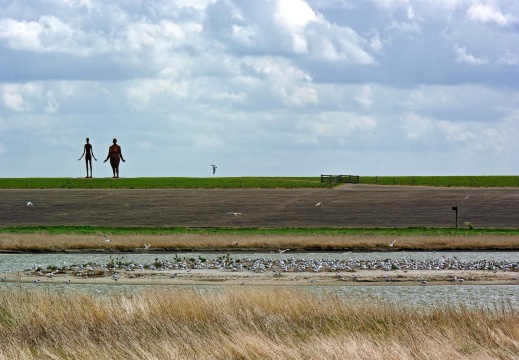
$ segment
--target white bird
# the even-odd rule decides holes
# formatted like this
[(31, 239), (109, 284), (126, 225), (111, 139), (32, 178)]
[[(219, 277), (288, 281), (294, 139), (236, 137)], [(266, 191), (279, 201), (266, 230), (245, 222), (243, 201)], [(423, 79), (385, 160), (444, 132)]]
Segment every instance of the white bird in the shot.
[(236, 212), (229, 212), (226, 214), (233, 214), (235, 216), (242, 215), (242, 213)]
[(33, 204), (30, 200), (28, 203), (27, 201), (27, 206), (33, 206)]
[(319, 202), (314, 205), (317, 207), (322, 206), (322, 202)]
[(233, 241), (231, 245), (234, 246), (238, 246), (238, 242), (234, 241), (234, 243)]
[(291, 250), (289, 249), (285, 249), (283, 250), (278, 250), (279, 253), (281, 254), (282, 253), (286, 253), (284, 252)]
[(103, 233), (104, 241), (105, 242), (110, 242), (111, 240), (104, 234)]
[(394, 240), (390, 243), (388, 245), (389, 247), (393, 247), (396, 241), (396, 239)]
[(144, 249), (147, 250), (150, 248), (151, 244), (144, 244)]
[(213, 175), (214, 175), (217, 168), (218, 167), (214, 164), (211, 164), (211, 165), (213, 169)]
[(465, 200), (469, 198), (470, 196), (470, 194), (468, 195), (464, 198)]

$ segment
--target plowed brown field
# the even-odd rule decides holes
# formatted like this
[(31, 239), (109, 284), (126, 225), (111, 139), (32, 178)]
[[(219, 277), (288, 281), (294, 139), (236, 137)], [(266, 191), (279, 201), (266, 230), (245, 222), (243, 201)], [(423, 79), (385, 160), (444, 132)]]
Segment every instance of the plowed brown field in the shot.
[[(249, 227), (266, 228), (301, 227), (455, 227), (455, 212), (451, 208), (458, 205), (460, 226), (468, 222), (479, 228), (519, 228), (519, 190), (515, 188), (446, 188), (357, 185), (348, 185), (333, 189), (177, 189), (155, 190), (86, 190), (64, 189), (40, 190), (0, 190), (0, 227), (15, 226), (83, 225), (92, 226), (167, 226), (192, 227)], [(34, 206), (26, 206), (29, 200)], [(229, 212), (242, 213), (235, 216)], [(322, 201), (322, 206), (315, 205)]]

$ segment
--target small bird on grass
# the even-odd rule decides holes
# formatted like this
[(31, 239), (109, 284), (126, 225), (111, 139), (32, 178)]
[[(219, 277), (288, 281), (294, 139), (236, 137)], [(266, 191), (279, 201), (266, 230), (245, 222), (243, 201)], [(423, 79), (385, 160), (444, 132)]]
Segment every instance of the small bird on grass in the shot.
[(150, 248), (151, 244), (144, 244), (144, 249), (147, 250)]
[(322, 202), (319, 202), (314, 205), (317, 207), (322, 206)]
[(104, 242), (108, 243), (108, 242), (112, 241), (104, 234), (103, 233), (104, 241)]
[(394, 240), (390, 243), (388, 245), (389, 247), (393, 247), (396, 241), (396, 239)]

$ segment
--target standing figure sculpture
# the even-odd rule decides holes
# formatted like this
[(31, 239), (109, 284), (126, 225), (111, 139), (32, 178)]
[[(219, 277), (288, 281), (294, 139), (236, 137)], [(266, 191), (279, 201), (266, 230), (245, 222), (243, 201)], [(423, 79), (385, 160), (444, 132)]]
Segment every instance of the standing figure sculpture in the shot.
[[(86, 178), (92, 178), (92, 156), (96, 162), (97, 160), (93, 153), (93, 149), (91, 144), (89, 142), (89, 138), (86, 138), (86, 144), (84, 145), (84, 149), (83, 153), (79, 159), (77, 160), (80, 161), (85, 155), (86, 170), (87, 174)], [(90, 166), (90, 177), (88, 171)]]
[(110, 146), (109, 149), (107, 157), (104, 161), (105, 162), (109, 159), (110, 159), (110, 163), (113, 171), (113, 178), (118, 178), (119, 176), (119, 163), (121, 159), (124, 163), (125, 161), (121, 151), (121, 147), (117, 144), (117, 139), (113, 138), (113, 145)]

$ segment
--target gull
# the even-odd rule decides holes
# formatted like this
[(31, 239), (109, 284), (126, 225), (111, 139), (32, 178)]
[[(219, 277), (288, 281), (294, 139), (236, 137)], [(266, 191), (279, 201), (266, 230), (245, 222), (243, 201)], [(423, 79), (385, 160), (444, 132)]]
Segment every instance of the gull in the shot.
[(282, 249), (278, 250), (278, 251), (280, 254), (285, 253), (285, 252), (291, 250), (289, 249), (280, 250)]
[(211, 165), (213, 169), (213, 174), (214, 176), (217, 166), (215, 164), (211, 164)]
[(229, 212), (226, 214), (232, 214), (236, 216), (238, 215), (242, 215), (242, 213), (236, 212)]
[(314, 205), (317, 207), (322, 206), (322, 202), (319, 202)]
[(233, 241), (231, 245), (234, 246), (238, 246), (238, 242), (234, 241)]
[(147, 250), (150, 248), (151, 244), (144, 244), (144, 249)]
[(470, 196), (470, 194), (469, 194), (463, 199), (465, 200), (469, 198)]
[(393, 247), (396, 241), (396, 239), (394, 240), (390, 243), (388, 245), (389, 247)]
[(30, 200), (29, 203), (28, 201), (26, 206), (33, 206), (33, 204)]
[(111, 240), (104, 234), (103, 233), (104, 241), (105, 242), (110, 242)]

